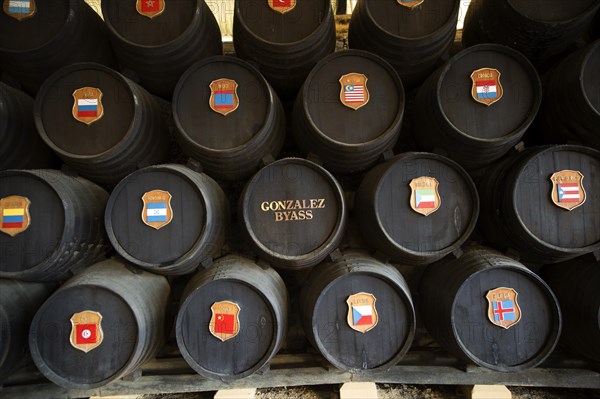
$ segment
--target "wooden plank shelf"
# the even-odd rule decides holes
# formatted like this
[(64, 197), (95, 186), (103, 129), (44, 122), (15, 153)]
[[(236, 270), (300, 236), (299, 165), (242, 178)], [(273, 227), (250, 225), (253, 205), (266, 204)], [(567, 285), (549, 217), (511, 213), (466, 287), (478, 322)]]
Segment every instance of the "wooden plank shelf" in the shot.
[(270, 364), (270, 369), (230, 383), (204, 378), (194, 372), (181, 357), (154, 360), (143, 366), (141, 376), (133, 375), (100, 388), (88, 390), (71, 390), (62, 388), (46, 381), (38, 375), (31, 375), (29, 381), (23, 374), (17, 376), (0, 389), (0, 398), (9, 399), (78, 398), (96, 396), (163, 394), (215, 391), (223, 389), (286, 387), (296, 386), (341, 384), (348, 382), (369, 382), (393, 384), (468, 385), (497, 385), (566, 388), (600, 389), (600, 373), (598, 367), (576, 358), (565, 357), (561, 354), (553, 354), (541, 367), (514, 373), (501, 373), (465, 364), (439, 351), (412, 351), (397, 365), (386, 371), (377, 371), (366, 374), (355, 374), (339, 370), (328, 364), (321, 356), (310, 354), (277, 355)]

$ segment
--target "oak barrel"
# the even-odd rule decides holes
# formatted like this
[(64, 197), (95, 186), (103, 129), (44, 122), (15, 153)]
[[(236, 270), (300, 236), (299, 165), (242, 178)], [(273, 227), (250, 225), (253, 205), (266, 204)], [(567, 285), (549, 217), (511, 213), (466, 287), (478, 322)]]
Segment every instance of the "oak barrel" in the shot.
[(575, 142), (588, 146), (600, 149), (600, 80), (597, 75), (600, 68), (600, 39), (588, 46), (574, 53), (553, 68), (544, 78), (544, 93), (541, 110), (538, 116), (539, 128), (546, 141), (557, 143)]
[[(413, 135), (421, 151), (438, 152), (454, 160), (469, 170), (479, 169), (500, 158), (518, 143), (534, 119), (540, 107), (542, 90), (539, 77), (535, 69), (523, 55), (508, 47), (492, 44), (484, 44), (465, 49), (457, 54), (429, 77), (419, 90), (415, 102), (415, 113), (413, 127)], [(490, 76), (496, 74), (490, 68), (500, 73), (499, 81)], [(496, 101), (490, 104), (481, 102)]]
[(382, 153), (392, 148), (398, 139), (404, 112), (405, 99), (402, 82), (393, 68), (379, 56), (360, 50), (348, 50), (335, 53), (324, 58), (315, 66), (306, 80), (295, 102), (292, 123), (292, 129), (295, 141), (304, 152), (313, 154), (319, 157), (325, 167), (333, 173), (351, 173), (366, 169), (374, 164)]
[(83, 178), (67, 176), (56, 170), (10, 170), (0, 172), (1, 225), (0, 240), (0, 278), (10, 278), (29, 281), (57, 281), (64, 280), (80, 270), (104, 258), (109, 249), (104, 230), (103, 215), (108, 196), (105, 190)]
[[(100, 17), (82, 0), (55, 0), (51, 1), (31, 1), (26, 3), (33, 4), (34, 14), (30, 17), (17, 20), (29, 14), (14, 14), (0, 11), (0, 69), (18, 80), (29, 94), (34, 95), (45, 80), (58, 69), (76, 62), (95, 62), (111, 66), (117, 66), (104, 25)], [(9, 5), (7, 1), (2, 3)]]
[(153, 10), (149, 12), (142, 7), (139, 13), (133, 1), (113, 1), (102, 1), (102, 10), (112, 44), (122, 67), (134, 73), (134, 80), (151, 92), (169, 100), (177, 83), (185, 70), (195, 62), (209, 56), (222, 54), (221, 34), (216, 19), (204, 0), (183, 0), (157, 1), (155, 5), (160, 14)]
[(236, 255), (229, 255), (216, 261), (214, 266), (195, 275), (189, 282), (184, 293), (176, 324), (177, 343), (184, 358), (195, 371), (208, 378), (230, 381), (246, 377), (262, 369), (278, 351), (283, 343), (287, 326), (287, 293), (285, 285), (280, 276), (271, 268), (262, 268), (249, 258)]
[[(63, 68), (50, 77), (44, 84), (35, 100), (34, 109), (36, 125), (39, 133), (46, 143), (70, 166), (83, 176), (98, 183), (115, 184), (130, 173), (141, 167), (164, 162), (169, 153), (170, 141), (165, 117), (158, 101), (144, 89), (117, 72), (102, 65), (89, 63), (80, 63)], [(76, 93), (90, 98), (75, 98)], [(94, 117), (79, 116), (90, 114)], [(87, 101), (92, 105), (82, 105)], [(85, 107), (93, 108), (88, 111)]]
[(167, 164), (148, 167), (133, 173), (119, 183), (112, 192), (107, 205), (105, 215), (105, 224), (109, 240), (119, 255), (129, 262), (153, 272), (168, 275), (178, 275), (191, 273), (201, 266), (209, 266), (213, 259), (220, 255), (229, 221), (229, 207), (224, 192), (214, 180), (205, 174), (198, 173), (182, 165)]
[(10, 375), (31, 360), (27, 357), (28, 349), (28, 333), (31, 322), (37, 310), (53, 291), (53, 285), (47, 284), (23, 282), (15, 280), (0, 279), (0, 385)]
[(236, 55), (257, 65), (260, 71), (281, 96), (293, 98), (314, 65), (326, 55), (334, 52), (336, 40), (334, 17), (330, 0), (292, 1), (295, 5), (289, 12), (287, 6), (279, 7), (275, 4), (272, 9), (268, 1), (258, 0), (235, 0), (233, 38)]
[(198, 62), (188, 69), (179, 81), (173, 97), (173, 115), (177, 129), (177, 138), (183, 151), (200, 162), (204, 171), (213, 177), (226, 180), (244, 180), (254, 174), (262, 165), (264, 159), (277, 157), (285, 139), (285, 117), (283, 107), (277, 95), (265, 79), (255, 68), (245, 61), (232, 57), (217, 56)]
[(364, 240), (373, 248), (398, 262), (409, 264), (425, 264), (432, 263), (458, 249), (469, 237), (476, 225), (479, 212), (479, 201), (476, 187), (465, 170), (453, 161), (436, 154), (414, 152), (401, 154), (374, 168), (365, 176), (356, 194), (355, 203), (356, 217)]
[(560, 58), (562, 52), (566, 50), (572, 43), (581, 37), (588, 28), (595, 14), (600, 8), (600, 0), (583, 0), (564, 2), (560, 0), (509, 0), (505, 1), (487, 0), (473, 0), (470, 4), (465, 18), (462, 38), (464, 46), (470, 46), (481, 43), (495, 43), (509, 46), (521, 52), (531, 60), (537, 67), (544, 69)]
[(600, 261), (591, 256), (587, 256), (566, 262), (543, 266), (541, 273), (542, 277), (551, 288), (557, 297), (560, 305), (563, 317), (563, 328), (561, 339), (570, 349), (581, 356), (600, 362), (600, 297), (597, 292), (600, 285)]
[(501, 251), (510, 251), (524, 261), (536, 263), (551, 263), (580, 256), (600, 249), (600, 187), (597, 183), (598, 170), (600, 170), (600, 152), (587, 147), (566, 145), (533, 148), (508, 158), (489, 169), (478, 186), (481, 202), (481, 213), (478, 224), (489, 243)]
[(297, 158), (285, 158), (265, 166), (249, 180), (241, 196), (239, 214), (242, 233), (252, 252), (279, 268), (300, 269), (313, 266), (319, 263), (339, 246), (345, 231), (347, 212), (343, 191), (336, 179), (323, 168), (310, 161)]
[(33, 99), (23, 92), (0, 82), (0, 144), (0, 170), (11, 169), (23, 169), (50, 168), (58, 165), (58, 159), (51, 149), (40, 138), (35, 127), (33, 115)]
[(313, 270), (302, 289), (300, 303), (302, 322), (309, 341), (335, 367), (354, 373), (363, 373), (375, 370), (388, 369), (399, 361), (407, 352), (412, 342), (415, 329), (415, 314), (409, 289), (403, 277), (394, 267), (380, 262), (361, 252), (349, 250), (333, 262), (321, 265)]
[(426, 1), (414, 8), (405, 6), (399, 2), (383, 0), (359, 0), (353, 12), (349, 27), (348, 38), (350, 48), (370, 51), (387, 60), (397, 71), (407, 89), (411, 89), (418, 86), (433, 70), (440, 59), (447, 51), (455, 37), (460, 5), (460, 0)]
[(543, 280), (520, 263), (489, 249), (476, 247), (468, 250), (458, 259), (446, 259), (428, 266), (423, 275), (419, 289), (419, 313), (427, 330), (440, 346), (460, 358), (492, 370), (506, 372), (516, 372), (535, 367), (548, 357), (558, 342), (561, 329), (561, 315), (555, 296)]
[(63, 284), (40, 308), (33, 319), (29, 334), (29, 344), (32, 356), (39, 371), (52, 382), (63, 387), (73, 389), (90, 389), (103, 386), (134, 371), (144, 363), (155, 357), (164, 343), (164, 329), (165, 313), (171, 288), (165, 277), (134, 269), (119, 261), (111, 259), (92, 266)]

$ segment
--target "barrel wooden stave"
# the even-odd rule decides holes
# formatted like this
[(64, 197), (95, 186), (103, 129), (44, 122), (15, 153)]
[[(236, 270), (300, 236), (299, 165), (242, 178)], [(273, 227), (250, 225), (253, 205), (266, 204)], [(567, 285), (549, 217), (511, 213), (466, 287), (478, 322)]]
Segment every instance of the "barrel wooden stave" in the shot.
[(9, 16), (4, 12), (0, 14), (0, 48), (0, 68), (18, 80), (29, 94), (34, 95), (49, 76), (61, 68), (76, 62), (95, 62), (113, 67), (117, 65), (101, 18), (82, 0), (60, 0), (50, 3), (35, 1), (37, 10), (33, 17), (19, 21)]
[(307, 2), (297, 2), (294, 9), (283, 14), (271, 10), (266, 2), (255, 0), (236, 0), (235, 4), (233, 34), (236, 53), (239, 57), (257, 65), (260, 71), (282, 98), (294, 97), (311, 70), (317, 62), (327, 55), (334, 52), (336, 42), (334, 17), (329, 0), (322, 0)]
[(55, 287), (51, 284), (31, 283), (5, 279), (0, 279), (0, 384), (21, 366), (32, 360), (28, 356), (28, 344), (27, 337), (30, 324), (37, 310), (50, 295)]
[[(251, 259), (237, 255), (229, 255), (216, 261), (213, 267), (197, 274), (191, 278), (184, 293), (176, 324), (176, 332), (178, 345), (183, 356), (194, 370), (208, 378), (230, 381), (246, 377), (263, 368), (278, 351), (283, 343), (287, 327), (287, 292), (283, 279), (272, 269), (259, 267)], [(212, 314), (210, 306), (219, 301), (229, 301), (239, 305), (239, 333), (235, 337), (222, 341), (212, 335), (209, 329)]]
[[(369, 246), (399, 262), (416, 265), (433, 263), (456, 250), (468, 239), (475, 227), (479, 213), (479, 200), (476, 187), (467, 173), (456, 163), (439, 155), (426, 153), (403, 153), (372, 169), (364, 178), (356, 194), (355, 205), (357, 219), (363, 238)], [(440, 208), (433, 213), (425, 216), (411, 209), (411, 181), (422, 176), (435, 178), (439, 184)]]
[[(170, 289), (166, 278), (146, 272), (136, 271), (120, 261), (110, 259), (95, 265), (66, 282), (47, 300), (34, 317), (29, 334), (29, 343), (34, 362), (42, 374), (56, 384), (69, 389), (90, 389), (103, 386), (130, 373), (155, 356), (164, 343), (164, 320)], [(71, 343), (72, 315), (85, 311), (99, 312), (102, 317), (100, 324), (103, 332), (103, 341), (87, 353), (77, 349)]]
[(268, 165), (255, 174), (247, 183), (240, 198), (239, 211), (241, 225), (241, 233), (250, 251), (277, 267), (293, 269), (300, 269), (314, 266), (323, 260), (340, 245), (346, 227), (347, 211), (343, 192), (339, 184), (333, 176), (323, 168), (310, 161), (297, 158), (284, 158)]
[(0, 198), (16, 195), (28, 198), (31, 203), (29, 210), (31, 224), (27, 230), (13, 237), (0, 233), (0, 245), (6, 249), (2, 254), (0, 278), (13, 278), (28, 281), (59, 281), (104, 258), (109, 251), (102, 218), (108, 195), (102, 188), (82, 178), (68, 176), (56, 170), (12, 170), (0, 173), (2, 184), (0, 188)]
[(592, 44), (576, 52), (550, 70), (544, 79), (544, 96), (541, 109), (537, 119), (537, 127), (544, 141), (550, 143), (576, 143), (600, 149), (600, 93), (600, 84), (596, 74), (600, 67), (600, 39)]
[[(404, 114), (405, 97), (402, 82), (392, 67), (383, 59), (373, 54), (359, 50), (348, 50), (330, 55), (323, 59), (315, 66), (306, 80), (296, 100), (293, 111), (292, 130), (296, 144), (306, 153), (315, 154), (329, 171), (339, 174), (348, 174), (367, 169), (373, 165), (384, 152), (393, 148), (398, 139)], [(367, 78), (366, 86), (369, 93), (368, 103), (356, 110), (345, 106), (340, 100), (342, 87), (339, 81), (342, 76), (349, 73), (363, 73)]]
[(470, 3), (464, 22), (463, 37), (463, 45), (470, 46), (481, 43), (495, 43), (509, 46), (519, 51), (528, 57), (537, 67), (543, 70), (551, 66), (570, 45), (582, 36), (592, 21), (595, 14), (600, 8), (600, 2), (593, 0), (588, 0), (566, 3), (557, 0), (549, 2), (545, 1), (515, 0), (499, 2), (492, 0), (475, 0)]
[[(518, 262), (487, 248), (476, 247), (467, 250), (459, 259), (446, 259), (428, 266), (422, 278), (419, 290), (420, 314), (427, 330), (442, 347), (458, 357), (494, 371), (515, 372), (535, 367), (549, 356), (558, 342), (562, 321), (559, 306), (550, 288), (536, 275)], [(517, 302), (521, 310), (521, 317), (517, 324), (505, 328), (492, 324), (488, 318), (487, 292), (500, 287), (513, 288), (517, 293)]]
[(208, 6), (204, 0), (173, 0), (168, 2), (163, 13), (151, 19), (138, 13), (130, 4), (120, 1), (108, 1), (101, 3), (111, 41), (122, 67), (133, 74), (132, 78), (148, 90), (166, 99), (171, 99), (175, 87), (179, 79), (188, 67), (205, 57), (222, 54), (221, 34), (216, 20)]
[[(253, 66), (239, 59), (219, 56), (209, 58), (195, 64), (187, 70), (178, 83), (173, 100), (173, 114), (178, 131), (177, 139), (183, 151), (200, 162), (204, 171), (215, 178), (231, 181), (247, 179), (261, 167), (265, 159), (276, 158), (285, 140), (285, 117), (283, 107), (277, 95), (268, 83)], [(226, 116), (220, 115), (208, 107), (211, 94), (209, 86), (212, 82), (222, 78), (233, 79), (238, 84), (237, 93), (239, 100), (238, 108)], [(202, 104), (199, 109), (198, 103)]]
[[(593, 149), (579, 146), (561, 145), (532, 148), (509, 158), (489, 169), (478, 185), (481, 201), (481, 214), (479, 220), (479, 226), (487, 241), (501, 251), (510, 251), (525, 261), (540, 264), (562, 261), (597, 251), (600, 247), (600, 215), (596, 192), (599, 187), (591, 182), (600, 168), (600, 153)], [(582, 182), (586, 195), (586, 200), (582, 205), (570, 211), (558, 207), (551, 200), (553, 184), (550, 178), (552, 174), (563, 170), (572, 170), (581, 172), (584, 177)]]
[[(315, 268), (303, 286), (300, 297), (301, 320), (307, 337), (313, 346), (320, 351), (323, 356), (337, 368), (355, 373), (366, 373), (391, 367), (405, 355), (411, 345), (415, 329), (415, 315), (409, 289), (401, 274), (391, 266), (380, 262), (360, 251), (348, 250), (339, 258), (334, 261)], [(350, 296), (361, 292), (373, 294), (376, 298), (375, 305), (378, 321), (372, 329), (364, 333), (356, 331), (349, 326), (347, 319), (349, 307), (346, 301)]]
[(49, 168), (58, 164), (56, 156), (40, 138), (35, 127), (33, 116), (33, 99), (23, 92), (0, 82), (0, 140), (3, 144), (0, 151), (0, 170), (13, 169), (26, 169)]
[[(534, 119), (540, 107), (541, 99), (541, 82), (535, 69), (523, 55), (507, 47), (493, 44), (484, 44), (465, 49), (457, 54), (430, 76), (420, 88), (415, 101), (415, 114), (412, 132), (419, 149), (430, 152), (437, 152), (454, 160), (468, 170), (480, 169), (499, 159), (519, 142)], [(500, 82), (503, 88), (503, 95), (496, 103), (486, 106), (475, 101), (471, 95), (473, 83), (469, 77), (476, 70), (482, 68), (493, 68), (501, 71)]]
[[(127, 177), (118, 184), (113, 191), (107, 205), (105, 215), (105, 224), (109, 239), (116, 251), (129, 262), (153, 272), (168, 275), (178, 275), (190, 273), (203, 265), (207, 266), (221, 253), (229, 223), (229, 208), (227, 199), (223, 191), (213, 179), (206, 175), (195, 172), (185, 166), (173, 164), (167, 164), (144, 168)], [(172, 221), (166, 226), (156, 229), (145, 224), (143, 220), (143, 194), (155, 190), (168, 191), (172, 196), (170, 203), (173, 213)]]
[(352, 17), (349, 28), (349, 47), (353, 49), (360, 49), (370, 51), (387, 60), (397, 71), (407, 89), (415, 88), (427, 78), (453, 41), (455, 36), (459, 10), (459, 1), (453, 0), (441, 2), (425, 2), (415, 9), (410, 9), (397, 3), (384, 1), (371, 1), (360, 0), (352, 13)]
[[(158, 100), (144, 89), (115, 71), (98, 64), (88, 63), (81, 63), (69, 66), (58, 71), (45, 82), (35, 100), (34, 109), (36, 126), (41, 137), (66, 163), (83, 176), (97, 183), (113, 185), (140, 167), (164, 162), (169, 155), (170, 141), (166, 119)], [(83, 87), (95, 87), (103, 91), (102, 102), (105, 114), (98, 120), (88, 125), (77, 120), (72, 116), (73, 101), (73, 92)]]

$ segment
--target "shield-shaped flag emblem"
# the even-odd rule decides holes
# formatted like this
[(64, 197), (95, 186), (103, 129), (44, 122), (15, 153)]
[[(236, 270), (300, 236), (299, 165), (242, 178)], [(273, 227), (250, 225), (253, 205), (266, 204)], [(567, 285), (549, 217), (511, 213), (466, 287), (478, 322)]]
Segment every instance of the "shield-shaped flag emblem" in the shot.
[(102, 315), (97, 312), (87, 310), (82, 312), (73, 314), (70, 320), (72, 325), (72, 328), (70, 336), (70, 342), (73, 347), (86, 353), (100, 346), (104, 337), (102, 327), (101, 328)]
[(518, 293), (512, 288), (501, 287), (488, 291), (486, 298), (488, 302), (488, 319), (494, 324), (500, 327), (507, 329), (518, 323), (521, 318), (521, 310), (517, 302)]
[(267, 0), (268, 2), (269, 7), (275, 11), (276, 11), (283, 14), (292, 10), (296, 7), (296, 4), (297, 0)]
[(378, 323), (378, 314), (375, 305), (376, 299), (374, 295), (369, 293), (361, 292), (356, 294), (350, 295), (346, 301), (348, 308), (347, 321), (349, 326), (353, 329), (362, 333), (372, 330)]
[(141, 215), (143, 223), (157, 230), (158, 230), (167, 225), (173, 220), (173, 211), (171, 205), (172, 196), (168, 191), (158, 190), (153, 190), (148, 192), (147, 192), (142, 196), (143, 206), (142, 215)]
[(397, 2), (401, 5), (409, 8), (412, 9), (422, 4), (425, 0), (397, 0)]
[(77, 120), (88, 125), (92, 124), (102, 118), (104, 114), (104, 108), (102, 102), (103, 93), (100, 89), (92, 87), (84, 87), (73, 91), (74, 104), (72, 110), (73, 117)]
[(412, 180), (409, 184), (411, 188), (410, 207), (416, 212), (426, 216), (438, 210), (441, 205), (441, 200), (438, 189), (439, 183), (435, 178), (424, 176)]
[(552, 184), (553, 184), (551, 196), (553, 203), (557, 206), (570, 211), (582, 205), (586, 199), (586, 194), (582, 182), (584, 177), (582, 173), (578, 171), (568, 170), (564, 170), (559, 172), (554, 173), (551, 177)]
[(354, 73), (350, 73), (342, 76), (339, 80), (341, 86), (340, 97), (341, 103), (352, 109), (356, 110), (362, 107), (368, 103), (370, 95), (367, 86), (368, 79), (364, 74)]
[(503, 89), (500, 80), (501, 73), (497, 69), (489, 68), (483, 68), (473, 71), (470, 77), (471, 77), (472, 83), (472, 96), (474, 100), (484, 105), (489, 106), (501, 99), (503, 95)]
[(165, 0), (136, 0), (136, 9), (139, 14), (143, 16), (147, 17), (151, 19), (161, 14), (165, 11), (166, 3), (165, 5)]
[(29, 212), (29, 207), (31, 203), (29, 199), (25, 197), (14, 195), (16, 196), (11, 196), (0, 199), (0, 208), (2, 220), (0, 227), (0, 231), (13, 237), (25, 231), (30, 226), (31, 220)]
[(222, 78), (211, 82), (210, 86), (211, 92), (209, 103), (210, 108), (216, 112), (225, 116), (237, 109), (239, 105), (239, 99), (237, 92), (238, 85), (236, 81), (230, 79)]
[(238, 335), (240, 328), (239, 318), (240, 308), (238, 304), (228, 301), (221, 301), (219, 302), (215, 302), (211, 307), (212, 314), (209, 326), (210, 333), (223, 342), (233, 338)]
[(36, 4), (34, 0), (4, 0), (3, 7), (4, 12), (9, 16), (14, 18), (18, 20), (19, 22), (23, 20), (31, 17), (35, 15), (36, 11)]

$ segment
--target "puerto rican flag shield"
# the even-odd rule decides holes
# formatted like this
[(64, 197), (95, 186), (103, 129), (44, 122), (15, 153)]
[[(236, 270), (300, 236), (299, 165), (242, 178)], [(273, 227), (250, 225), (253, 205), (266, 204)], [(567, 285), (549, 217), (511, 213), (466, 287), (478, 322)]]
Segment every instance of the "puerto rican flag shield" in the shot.
[(570, 211), (584, 204), (586, 197), (586, 193), (583, 186), (583, 180), (584, 176), (581, 172), (572, 170), (563, 170), (553, 174), (550, 179), (553, 185), (551, 195), (551, 200), (555, 205), (568, 211)]
[(518, 292), (512, 288), (500, 287), (489, 291), (486, 295), (486, 298), (488, 302), (488, 318), (490, 322), (502, 328), (507, 329), (517, 324), (521, 318), (521, 310), (517, 301)]
[(370, 293), (361, 292), (349, 296), (346, 302), (348, 306), (347, 322), (350, 327), (351, 328), (362, 333), (372, 330), (378, 324), (378, 314), (375, 305), (376, 299), (374, 295)]

